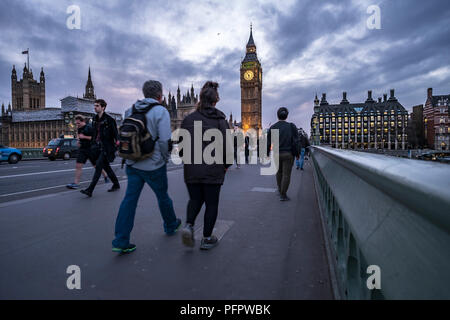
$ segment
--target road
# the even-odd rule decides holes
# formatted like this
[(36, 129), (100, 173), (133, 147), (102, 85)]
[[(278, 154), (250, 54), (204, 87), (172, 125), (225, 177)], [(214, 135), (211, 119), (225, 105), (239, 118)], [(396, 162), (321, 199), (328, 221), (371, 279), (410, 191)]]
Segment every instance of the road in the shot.
[[(201, 236), (203, 211), (199, 216), (195, 227), (196, 247), (192, 249), (183, 247), (179, 233), (171, 237), (165, 236), (155, 196), (148, 186), (144, 188), (137, 210), (132, 239), (138, 250), (125, 256), (111, 252), (115, 218), (126, 188), (114, 193), (107, 193), (108, 185), (99, 185), (90, 199), (76, 191), (60, 192), (0, 203), (0, 299), (185, 299), (192, 300), (215, 299), (333, 299), (331, 281), (314, 186), (311, 163), (307, 163), (304, 171), (293, 170), (291, 184), (288, 194), (292, 201), (280, 202), (276, 192), (275, 176), (261, 176), (257, 165), (243, 165), (241, 169), (233, 167), (228, 171), (220, 196), (219, 216), (214, 233), (221, 239), (219, 245), (211, 251), (202, 251), (198, 248)], [(169, 191), (177, 216), (184, 221), (188, 196), (183, 180), (183, 170), (168, 171)], [(71, 169), (71, 164), (38, 162), (41, 166), (34, 168), (32, 162), (22, 162), (23, 167), (13, 173), (2, 171), (2, 176)], [(72, 264), (81, 268), (81, 290), (66, 288), (67, 269)], [(72, 175), (68, 170), (67, 175), (57, 179), (52, 184), (65, 184)], [(45, 174), (31, 176), (35, 180), (44, 180)], [(16, 189), (15, 177), (7, 182)], [(35, 187), (43, 186), (36, 181)]]
[[(20, 161), (19, 163), (12, 165), (6, 162), (0, 163), (0, 203), (61, 192), (68, 191), (66, 184), (74, 182), (75, 168), (75, 159), (67, 161), (61, 160), (52, 161), (48, 160)], [(82, 170), (81, 187), (87, 187), (94, 172), (94, 169), (88, 161)], [(126, 179), (125, 170), (121, 168), (121, 159), (117, 158), (111, 166), (120, 180)], [(180, 166), (175, 166), (171, 161), (168, 165), (169, 170), (180, 168)], [(102, 176), (98, 184), (104, 184)]]

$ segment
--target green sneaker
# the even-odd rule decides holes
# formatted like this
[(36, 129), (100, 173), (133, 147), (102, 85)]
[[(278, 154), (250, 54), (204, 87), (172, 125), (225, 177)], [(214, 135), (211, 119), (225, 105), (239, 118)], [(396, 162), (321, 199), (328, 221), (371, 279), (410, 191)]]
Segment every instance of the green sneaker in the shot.
[(132, 244), (129, 244), (127, 248), (123, 248), (113, 247), (112, 250), (113, 252), (124, 253), (128, 253), (132, 252), (136, 250), (136, 245)]

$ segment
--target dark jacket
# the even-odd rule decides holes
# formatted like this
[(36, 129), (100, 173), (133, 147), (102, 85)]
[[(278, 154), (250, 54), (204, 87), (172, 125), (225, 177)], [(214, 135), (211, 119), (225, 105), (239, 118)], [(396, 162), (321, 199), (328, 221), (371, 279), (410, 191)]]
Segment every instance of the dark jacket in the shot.
[[(91, 137), (93, 136), (93, 132), (92, 125), (90, 124), (86, 124), (86, 125), (82, 127), (77, 129), (78, 135), (81, 134)], [(88, 150), (90, 149), (92, 140), (88, 139), (79, 139), (80, 145), (80, 149)]]
[(310, 146), (308, 139), (305, 135), (301, 134), (300, 133), (299, 142), (300, 148), (306, 148)]
[[(182, 122), (181, 128), (189, 131), (191, 138), (191, 164), (184, 164), (184, 177), (185, 183), (223, 184), (226, 170), (231, 164), (226, 164), (226, 152), (233, 152), (231, 143), (227, 147), (226, 130), (230, 128), (224, 114), (219, 110), (215, 108), (204, 108), (206, 109), (196, 111), (188, 115)], [(202, 140), (206, 130), (215, 128), (221, 131), (223, 139), (223, 148), (222, 152), (223, 156), (222, 164), (212, 163), (214, 164), (206, 164), (202, 155), (202, 163), (200, 164), (194, 164), (194, 141), (196, 137), (194, 137), (194, 121), (202, 121)], [(213, 141), (202, 141), (202, 154), (205, 148)]]
[(98, 115), (94, 116), (92, 124), (93, 130), (93, 135), (92, 142), (93, 148), (96, 148), (96, 145), (100, 144), (100, 149), (106, 156), (109, 162), (113, 162), (115, 158), (115, 153), (117, 149), (116, 145), (116, 141), (118, 141), (118, 131), (117, 127), (116, 122), (111, 116), (104, 112), (102, 116), (99, 120)]
[(293, 153), (293, 156), (299, 156), (299, 151), (298, 131), (295, 124), (284, 121), (279, 121), (271, 126), (268, 132), (267, 139), (267, 155), (271, 154), (270, 153), (270, 148), (273, 141), (271, 141), (271, 129), (279, 129), (279, 153), (288, 152)]

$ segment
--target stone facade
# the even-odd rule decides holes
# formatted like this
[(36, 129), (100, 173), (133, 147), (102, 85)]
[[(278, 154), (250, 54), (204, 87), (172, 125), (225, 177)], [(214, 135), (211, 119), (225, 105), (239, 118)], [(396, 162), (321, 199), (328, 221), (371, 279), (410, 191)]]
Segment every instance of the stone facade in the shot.
[(260, 132), (262, 129), (262, 67), (257, 57), (256, 48), (252, 34), (252, 29), (251, 27), (249, 40), (246, 46), (246, 55), (241, 63), (240, 72), (241, 102), (241, 115), (242, 129), (245, 131), (252, 128)]
[(343, 98), (340, 104), (328, 105), (325, 92), (320, 102), (316, 95), (314, 102), (314, 113), (311, 119), (311, 143), (317, 145), (328, 145), (332, 147), (346, 149), (400, 149), (405, 150), (408, 142), (407, 138), (408, 112), (398, 101), (394, 94), (393, 88), (390, 93), (390, 98), (387, 100), (387, 94), (384, 94), (384, 101), (381, 97), (376, 101), (372, 99), (372, 91), (368, 91), (368, 99), (363, 103), (350, 103), (347, 99), (346, 92), (343, 93)]
[(450, 95), (440, 95), (434, 96), (433, 93), (432, 88), (429, 88), (427, 92), (427, 100), (426, 100), (423, 112), (425, 137), (429, 148), (446, 151), (450, 150)]
[[(41, 70), (41, 75), (40, 84), (33, 80), (32, 72), (29, 72), (25, 66), (24, 70), (23, 79), (17, 82), (17, 75), (13, 66), (12, 79), (12, 92), (13, 106), (9, 105), (6, 110), (3, 104), (0, 119), (0, 144), (18, 148), (42, 148), (46, 146), (50, 140), (58, 137), (61, 135), (76, 135), (75, 116), (79, 113), (91, 119), (94, 115), (94, 103), (95, 95), (89, 69), (88, 79), (84, 96), (88, 98), (68, 97), (61, 100), (61, 108), (45, 108), (45, 82), (43, 70)], [(122, 120), (122, 114), (108, 113), (116, 119), (117, 124), (120, 125)]]

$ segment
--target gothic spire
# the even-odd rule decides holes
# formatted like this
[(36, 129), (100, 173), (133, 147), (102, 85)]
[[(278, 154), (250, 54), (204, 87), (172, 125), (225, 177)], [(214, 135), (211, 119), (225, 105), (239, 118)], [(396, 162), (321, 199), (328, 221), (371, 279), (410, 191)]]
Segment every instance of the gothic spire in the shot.
[(252, 32), (252, 24), (250, 24), (250, 35), (247, 45), (247, 47), (254, 46), (256, 46), (253, 39)]
[(94, 88), (92, 81), (91, 76), (90, 66), (89, 65), (88, 78), (85, 89), (85, 93), (83, 96), (83, 98), (88, 99), (92, 99), (92, 100), (96, 99)]

